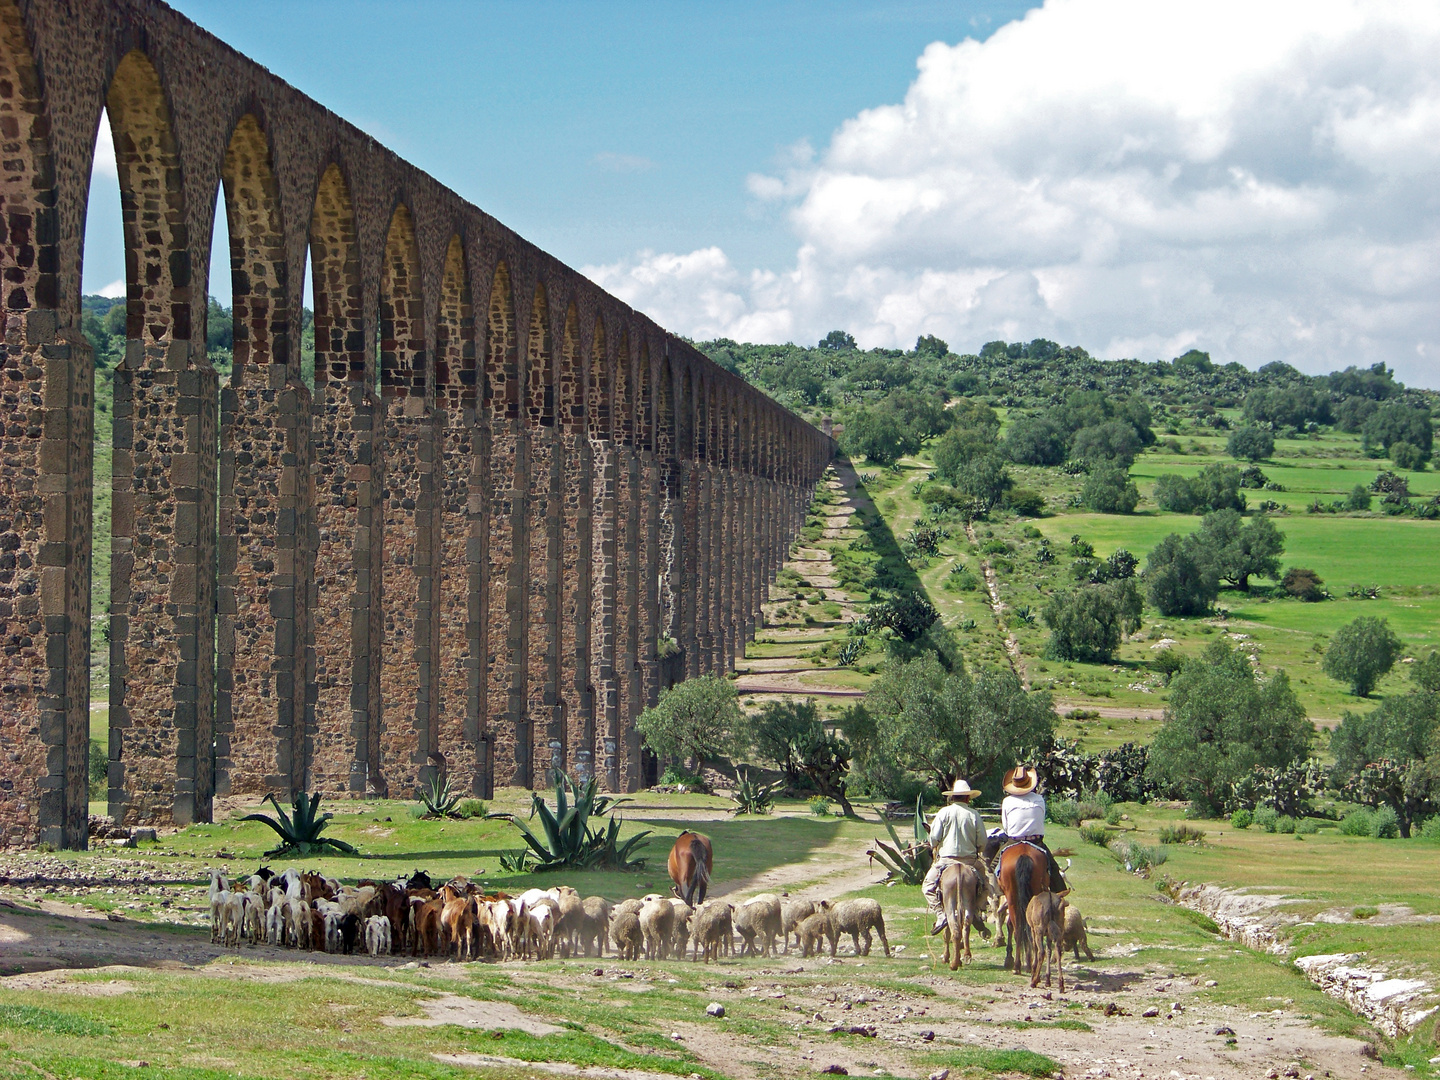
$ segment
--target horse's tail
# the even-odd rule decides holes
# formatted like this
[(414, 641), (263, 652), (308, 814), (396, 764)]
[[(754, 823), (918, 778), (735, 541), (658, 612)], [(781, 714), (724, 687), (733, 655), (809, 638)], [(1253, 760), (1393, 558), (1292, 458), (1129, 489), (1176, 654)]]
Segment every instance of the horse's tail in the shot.
[(1012, 913), (1018, 966), (1021, 955), (1028, 958), (1031, 945), (1027, 917), (1029, 903), (1032, 897), (1032, 876), (1034, 872), (1034, 863), (1031, 855), (1023, 854), (1017, 857), (1013, 866), (1015, 894), (1015, 908)]

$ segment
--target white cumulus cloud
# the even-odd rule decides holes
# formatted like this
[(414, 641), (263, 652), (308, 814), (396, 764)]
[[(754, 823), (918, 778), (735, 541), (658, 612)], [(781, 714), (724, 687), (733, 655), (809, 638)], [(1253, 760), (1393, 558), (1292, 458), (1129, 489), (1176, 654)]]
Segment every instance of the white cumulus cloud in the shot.
[(927, 46), (903, 102), (870, 108), (845, 122), (819, 151), (798, 143), (776, 175), (752, 174), (745, 183), (751, 198), (786, 207), (797, 250), (793, 266), (741, 271), (716, 247), (679, 255), (646, 251), (615, 265), (586, 268), (591, 277), (672, 329), (698, 337), (811, 341), (840, 326), (866, 345), (908, 346), (928, 332), (970, 349), (992, 338), (1050, 337), (1107, 356), (1166, 357), (1193, 346), (1252, 366), (1279, 359), (1312, 371), (1384, 360), (1410, 382), (1440, 386), (1432, 357), (1440, 347), (1440, 95), (1440, 6), (1379, 0), (1169, 0), (1052, 0), (986, 39)]

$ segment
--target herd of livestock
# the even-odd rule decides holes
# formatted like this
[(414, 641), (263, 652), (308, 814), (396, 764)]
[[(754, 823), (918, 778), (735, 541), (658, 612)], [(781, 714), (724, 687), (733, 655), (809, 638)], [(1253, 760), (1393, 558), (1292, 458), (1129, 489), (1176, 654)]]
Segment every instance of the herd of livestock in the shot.
[(318, 951), (386, 955), (443, 956), (461, 960), (605, 956), (609, 947), (622, 960), (686, 958), (709, 961), (728, 954), (741, 956), (790, 952), (792, 938), (806, 957), (827, 946), (833, 957), (840, 937), (849, 936), (857, 954), (868, 955), (874, 936), (891, 955), (880, 904), (870, 898), (813, 902), (763, 893), (738, 903), (716, 898), (692, 906), (680, 898), (654, 894), (613, 904), (599, 896), (583, 897), (569, 886), (529, 890), (519, 895), (485, 891), (462, 877), (435, 887), (424, 872), (391, 882), (363, 881), (354, 886), (291, 868), (277, 874), (264, 867), (247, 879), (231, 882), (219, 871), (211, 871), (209, 894), (212, 941), (235, 946), (243, 941)]

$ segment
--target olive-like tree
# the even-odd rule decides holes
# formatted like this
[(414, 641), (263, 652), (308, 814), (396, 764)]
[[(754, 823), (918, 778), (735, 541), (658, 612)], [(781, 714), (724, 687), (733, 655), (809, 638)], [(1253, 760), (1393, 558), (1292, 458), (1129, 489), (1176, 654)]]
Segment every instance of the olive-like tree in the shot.
[(1353, 694), (1366, 698), (1381, 678), (1389, 672), (1402, 653), (1403, 643), (1390, 627), (1387, 619), (1371, 616), (1362, 616), (1337, 630), (1324, 655), (1321, 668), (1332, 678), (1350, 685)]

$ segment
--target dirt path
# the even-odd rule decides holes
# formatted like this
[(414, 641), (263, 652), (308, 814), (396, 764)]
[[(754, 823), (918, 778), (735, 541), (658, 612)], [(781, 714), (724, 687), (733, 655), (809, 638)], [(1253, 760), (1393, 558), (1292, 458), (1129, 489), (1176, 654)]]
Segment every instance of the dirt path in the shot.
[[(1028, 691), (1029, 685), (1017, 638), (1005, 628), (1003, 616), (1006, 606), (1000, 598), (998, 590), (998, 578), (988, 558), (982, 558), (981, 563), (983, 576), (990, 606), (998, 627), (1005, 632), (1005, 649), (1012, 669)], [(973, 525), (966, 521), (965, 528), (970, 542), (978, 547), (978, 541)]]

